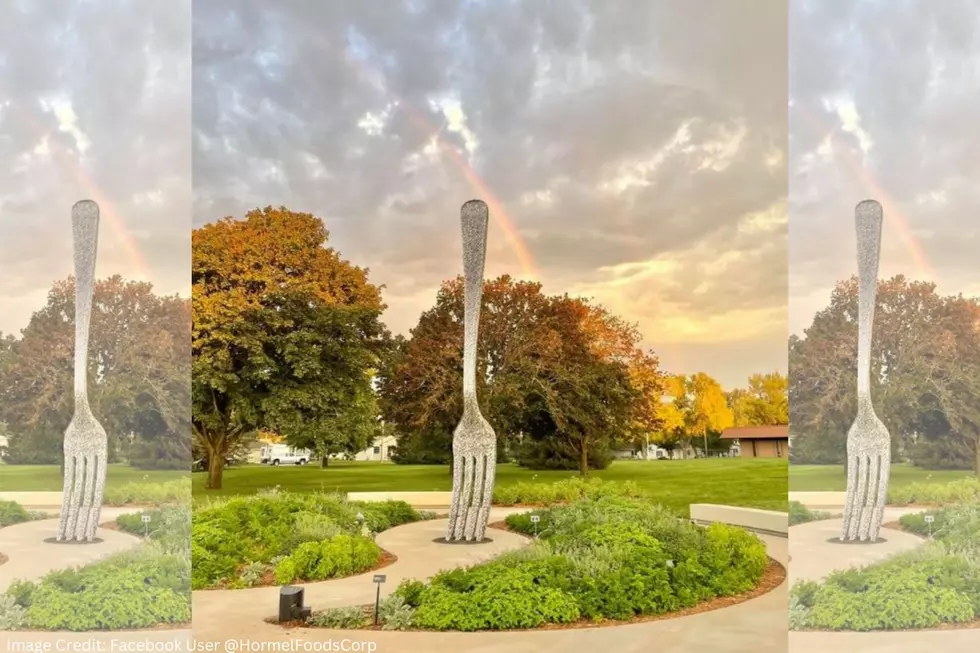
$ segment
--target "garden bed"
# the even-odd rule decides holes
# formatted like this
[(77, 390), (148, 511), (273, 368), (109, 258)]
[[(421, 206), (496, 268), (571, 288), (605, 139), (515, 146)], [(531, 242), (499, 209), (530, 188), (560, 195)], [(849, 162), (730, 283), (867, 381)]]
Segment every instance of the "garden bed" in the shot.
[[(980, 527), (980, 503), (941, 508), (923, 513), (908, 514), (885, 526), (913, 534), (926, 540), (920, 548), (895, 555), (862, 568), (836, 571), (820, 582), (807, 581), (798, 583), (792, 588), (790, 598), (790, 628), (795, 630), (842, 631), (910, 631), (940, 629), (980, 628)], [(935, 517), (931, 525), (925, 522), (926, 514)]]
[[(534, 524), (529, 513), (514, 514), (491, 525), (527, 536), (539, 535), (532, 544), (479, 565), (440, 572), (427, 582), (412, 580), (403, 582), (382, 604), (380, 628), (388, 630), (463, 631), (590, 628), (665, 619), (723, 608), (761, 595), (784, 582), (785, 569), (767, 556), (763, 540), (743, 529), (716, 523), (704, 528), (679, 519), (674, 512), (640, 501), (608, 496), (535, 511), (541, 522)], [(362, 605), (317, 612), (305, 624), (289, 623), (284, 627), (375, 628)]]
[[(148, 540), (133, 550), (119, 552), (82, 567), (54, 571), (35, 581), (14, 581), (0, 597), (0, 622), (6, 630), (29, 631), (73, 631), (150, 630), (187, 627), (191, 619), (190, 571), (190, 509), (179, 507), (165, 507), (150, 512), (155, 521)], [(145, 528), (140, 514), (126, 514), (119, 517), (111, 529), (142, 536)]]
[(377, 546), (374, 534), (399, 525), (432, 518), (431, 514), (417, 511), (404, 502), (350, 502), (339, 495), (316, 493), (297, 494), (274, 492), (227, 500), (197, 507), (194, 512), (192, 534), (193, 590), (234, 589), (326, 580), (369, 572), (392, 564), (397, 557)]

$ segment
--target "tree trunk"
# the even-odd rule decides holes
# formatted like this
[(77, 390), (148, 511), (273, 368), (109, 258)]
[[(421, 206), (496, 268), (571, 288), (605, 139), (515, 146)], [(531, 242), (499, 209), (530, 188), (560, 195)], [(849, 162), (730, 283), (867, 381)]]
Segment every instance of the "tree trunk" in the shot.
[(325, 454), (320, 457), (322, 458), (321, 459), (320, 463), (321, 468), (327, 468), (329, 463), (329, 456)]
[(580, 456), (580, 472), (581, 476), (588, 476), (589, 469), (588, 464), (588, 453), (587, 444), (584, 440), (581, 441)]
[(977, 438), (976, 442), (975, 451), (975, 474), (980, 478), (980, 438)]
[(223, 455), (215, 455), (215, 452), (209, 452), (208, 463), (208, 472), (207, 489), (217, 490), (222, 488), (222, 479), (224, 463), (224, 459)]

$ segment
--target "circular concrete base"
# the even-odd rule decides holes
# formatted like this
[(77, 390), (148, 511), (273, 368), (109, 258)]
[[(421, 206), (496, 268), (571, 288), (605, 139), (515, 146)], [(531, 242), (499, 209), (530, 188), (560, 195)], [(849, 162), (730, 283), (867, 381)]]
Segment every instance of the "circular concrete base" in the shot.
[(887, 542), (887, 539), (880, 537), (874, 540), (842, 540), (839, 536), (828, 538), (827, 541), (832, 544), (847, 545), (870, 545), (879, 544)]
[(789, 534), (789, 545), (792, 562), (788, 568), (790, 585), (801, 580), (817, 581), (835, 571), (856, 567), (861, 567), (878, 562), (900, 552), (916, 549), (924, 544), (924, 540), (912, 534), (892, 529), (883, 529), (881, 533), (886, 537), (879, 537), (875, 542), (841, 541), (840, 536), (843, 519), (835, 518), (791, 526)]
[(432, 539), (433, 543), (451, 545), (475, 545), (488, 544), (494, 541), (490, 538), (484, 538), (481, 540), (448, 540), (444, 537)]
[(46, 543), (64, 545), (85, 545), (98, 544), (104, 542), (104, 540), (97, 537), (90, 540), (60, 540), (55, 537), (50, 537), (43, 540)]

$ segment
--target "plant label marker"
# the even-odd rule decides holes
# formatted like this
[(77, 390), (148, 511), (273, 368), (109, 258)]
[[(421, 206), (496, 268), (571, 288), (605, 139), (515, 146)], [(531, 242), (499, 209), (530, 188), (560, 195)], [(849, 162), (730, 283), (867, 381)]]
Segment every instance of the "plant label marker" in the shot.
[(934, 521), (934, 515), (926, 515), (924, 518), (925, 523), (928, 525), (928, 535), (931, 540), (933, 536), (932, 533), (932, 524)]
[(534, 527), (534, 534), (536, 540), (538, 537), (538, 524), (540, 521), (540, 515), (533, 515), (529, 518)]
[(151, 521), (151, 515), (142, 515), (141, 520), (144, 525), (144, 533), (147, 540), (149, 536), (149, 524)]
[(376, 585), (377, 588), (376, 593), (376, 601), (374, 615), (374, 624), (376, 627), (379, 623), (380, 599), (380, 588), (382, 584), (386, 582), (386, 575), (382, 574), (377, 574), (373, 576), (373, 581)]

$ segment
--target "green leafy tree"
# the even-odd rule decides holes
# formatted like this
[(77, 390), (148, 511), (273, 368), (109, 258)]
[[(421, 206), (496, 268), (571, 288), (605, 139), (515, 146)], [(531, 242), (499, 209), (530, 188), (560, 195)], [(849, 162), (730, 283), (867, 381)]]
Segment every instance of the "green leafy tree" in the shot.
[(265, 428), (283, 436), (291, 445), (326, 444), (352, 416), (348, 409), (371, 391), (368, 371), (376, 367), (384, 335), (380, 289), (368, 282), (367, 271), (343, 260), (334, 249), (325, 247), (328, 234), (321, 220), (309, 214), (268, 207), (251, 211), (241, 220), (226, 218), (194, 231), (192, 264), (193, 300), (193, 430), (196, 439), (209, 456), (208, 488), (221, 488), (224, 457), (246, 433)]
[[(134, 464), (155, 467), (186, 468), (191, 454), (188, 422), (190, 373), (189, 358), (190, 319), (188, 301), (182, 297), (154, 295), (151, 284), (128, 281), (116, 276), (95, 282), (89, 364), (89, 397), (93, 410), (110, 437), (109, 459), (114, 462), (126, 454)], [(11, 430), (9, 462), (34, 463), (60, 463), (63, 435), (73, 413), (74, 279), (55, 282), (44, 307), (35, 312), (20, 339), (6, 339), (0, 362), (0, 412)]]

